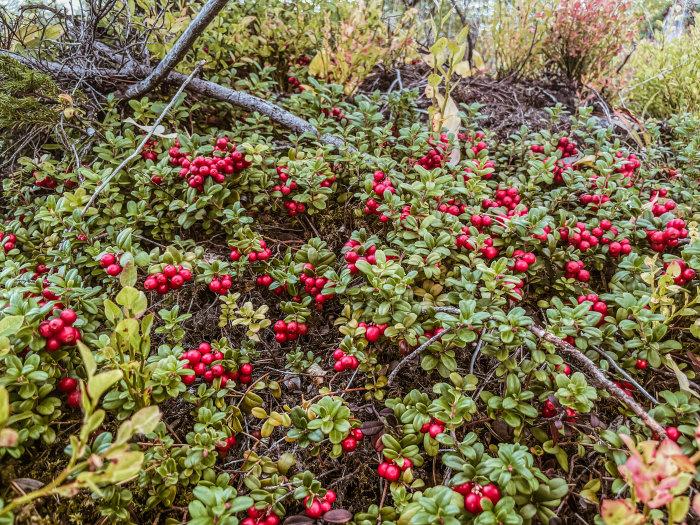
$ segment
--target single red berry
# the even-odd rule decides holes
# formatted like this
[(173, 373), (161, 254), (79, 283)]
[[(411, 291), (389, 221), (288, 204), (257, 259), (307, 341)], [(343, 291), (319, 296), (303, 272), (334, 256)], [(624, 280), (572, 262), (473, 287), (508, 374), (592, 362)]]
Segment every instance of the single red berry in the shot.
[(68, 406), (72, 408), (76, 408), (80, 407), (82, 400), (82, 395), (80, 390), (76, 388), (76, 389), (72, 391), (68, 394), (67, 401)]
[(60, 380), (57, 385), (59, 390), (64, 393), (69, 393), (75, 390), (77, 386), (77, 381), (70, 377), (65, 377)]
[(482, 492), (483, 496), (491, 501), (493, 505), (497, 504), (501, 497), (500, 491), (492, 482), (482, 487)]
[(75, 311), (71, 309), (65, 309), (61, 312), (60, 317), (66, 325), (72, 325), (77, 319), (77, 315)]
[(669, 439), (673, 441), (677, 441), (681, 435), (679, 430), (675, 427), (671, 426), (666, 429), (666, 433)]
[(355, 438), (353, 437), (348, 437), (341, 442), (341, 444), (343, 451), (347, 453), (352, 452), (357, 448), (357, 442)]

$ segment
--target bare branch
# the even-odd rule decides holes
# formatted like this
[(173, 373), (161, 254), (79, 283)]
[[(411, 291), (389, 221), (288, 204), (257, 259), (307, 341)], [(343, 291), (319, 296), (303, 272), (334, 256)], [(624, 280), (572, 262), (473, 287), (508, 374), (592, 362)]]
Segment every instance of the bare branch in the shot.
[[(613, 397), (630, 408), (659, 438), (667, 438), (665, 429), (639, 404), (619, 387), (605, 376), (603, 371), (597, 365), (578, 349), (561, 339), (548, 332), (542, 327), (533, 323), (526, 328), (532, 333), (539, 338), (554, 344), (567, 354), (580, 365), (582, 369), (602, 387), (606, 389)], [(456, 315), (460, 315), (460, 309), (452, 307), (436, 307), (435, 312), (444, 312)], [(428, 347), (424, 344), (411, 354), (409, 358)], [(388, 383), (391, 384), (391, 375)]]
[(418, 347), (401, 361), (394, 369), (388, 377), (387, 386), (390, 386), (401, 369), (406, 364), (413, 358), (419, 355), (435, 341), (454, 330), (461, 327), (460, 325), (455, 325), (457, 326), (447, 328), (438, 334), (436, 334)]
[(648, 427), (657, 435), (662, 439), (667, 437), (665, 429), (657, 422), (652, 417), (648, 412), (621, 389), (606, 377), (601, 369), (591, 360), (576, 348), (563, 340), (549, 333), (543, 328), (533, 323), (527, 329), (538, 337), (547, 341), (557, 346), (579, 363), (582, 368), (614, 397), (619, 401), (629, 407), (644, 423)]
[(112, 179), (125, 167), (133, 160), (139, 156), (140, 152), (152, 136), (159, 124), (175, 103), (187, 85), (199, 71), (205, 62), (201, 61), (195, 67), (191, 74), (187, 77), (185, 77), (180, 87), (171, 100), (158, 117), (142, 141), (132, 153), (118, 165), (96, 190), (84, 207), (80, 216), (84, 216), (87, 211), (92, 205), (101, 192), (107, 187)]
[(153, 89), (166, 79), (170, 73), (184, 57), (197, 39), (226, 4), (229, 0), (209, 0), (180, 37), (173, 47), (151, 72), (146, 78), (128, 88), (124, 93), (124, 97), (129, 99), (138, 97)]

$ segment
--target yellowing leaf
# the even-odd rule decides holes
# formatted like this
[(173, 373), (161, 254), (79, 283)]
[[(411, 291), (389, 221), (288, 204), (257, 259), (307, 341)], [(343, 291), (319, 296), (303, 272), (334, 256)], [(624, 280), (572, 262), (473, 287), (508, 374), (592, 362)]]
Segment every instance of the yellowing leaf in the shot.
[(594, 165), (596, 159), (595, 155), (587, 155), (577, 160), (572, 164), (576, 166), (579, 165), (585, 165), (590, 166)]
[(429, 67), (433, 68), (435, 64), (434, 56), (429, 54), (425, 54), (427, 55), (422, 55), (423, 60)]
[(328, 57), (324, 52), (320, 52), (312, 59), (309, 65), (308, 71), (310, 75), (315, 76), (320, 76), (325, 77), (328, 73), (327, 64), (328, 66)]
[(472, 74), (472, 70), (469, 62), (465, 60), (465, 61), (460, 62), (456, 65), (454, 69), (455, 73), (463, 77), (467, 77)]
[(482, 57), (478, 52), (474, 50), (472, 54), (472, 59), (474, 63), (476, 69), (480, 71), (485, 71), (486, 69), (486, 65)]

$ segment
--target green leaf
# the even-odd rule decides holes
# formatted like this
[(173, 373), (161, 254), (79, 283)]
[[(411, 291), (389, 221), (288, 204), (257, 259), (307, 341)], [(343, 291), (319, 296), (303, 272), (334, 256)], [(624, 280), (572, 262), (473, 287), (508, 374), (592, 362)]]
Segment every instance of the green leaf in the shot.
[(122, 287), (132, 287), (136, 284), (137, 280), (137, 272), (136, 267), (132, 261), (128, 261), (120, 274), (120, 283)]
[(88, 379), (93, 376), (96, 370), (97, 366), (96, 362), (92, 353), (90, 349), (83, 343), (79, 341), (77, 346), (78, 346), (81, 356), (85, 366), (88, 377)]
[(116, 383), (122, 378), (123, 374), (122, 370), (112, 370), (105, 372), (89, 377), (87, 385), (88, 394), (93, 402), (97, 404), (103, 393)]
[(0, 320), (0, 337), (7, 336), (15, 335), (19, 330), (22, 325), (24, 320), (24, 316), (20, 315), (12, 316), (5, 317)]

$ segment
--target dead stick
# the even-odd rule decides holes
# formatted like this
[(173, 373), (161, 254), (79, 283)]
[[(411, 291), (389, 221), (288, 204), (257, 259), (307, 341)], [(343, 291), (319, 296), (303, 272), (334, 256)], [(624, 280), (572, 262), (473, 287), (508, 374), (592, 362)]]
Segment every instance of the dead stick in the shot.
[(146, 78), (128, 88), (123, 96), (129, 99), (139, 97), (158, 86), (185, 56), (199, 36), (204, 32), (207, 27), (228, 2), (228, 0), (209, 0), (202, 8), (167, 54), (157, 65)]
[(391, 386), (391, 385), (401, 368), (414, 357), (421, 354), (432, 343), (448, 333), (461, 326), (462, 325), (455, 325), (457, 326), (447, 328), (438, 334), (435, 335), (418, 347), (401, 361), (394, 369), (388, 377), (387, 387)]
[(666, 432), (664, 428), (650, 416), (641, 405), (625, 394), (623, 390), (607, 378), (599, 367), (579, 350), (560, 338), (549, 333), (543, 328), (533, 323), (527, 327), (529, 331), (538, 337), (547, 341), (557, 346), (569, 355), (580, 364), (583, 369), (620, 402), (628, 406), (644, 423), (648, 427), (660, 438), (666, 438)]
[(93, 194), (82, 210), (81, 216), (84, 216), (100, 194), (109, 184), (114, 177), (133, 160), (139, 156), (140, 152), (153, 135), (158, 126), (165, 116), (174, 105), (187, 85), (199, 71), (205, 61), (200, 61), (195, 67), (191, 74), (186, 78), (183, 74), (184, 79), (178, 90), (167, 106), (163, 110), (137, 148), (111, 172)]
[[(623, 390), (607, 378), (599, 367), (579, 350), (560, 338), (549, 333), (542, 327), (533, 323), (526, 328), (540, 339), (543, 339), (557, 346), (566, 353), (570, 355), (583, 369), (615, 398), (622, 403), (628, 406), (644, 423), (649, 428), (660, 438), (667, 438), (665, 429), (657, 422), (653, 418), (644, 408), (633, 399), (625, 394)], [(439, 307), (434, 309), (437, 312), (444, 312), (459, 316), (460, 310), (454, 307)], [(411, 356), (421, 350), (421, 346)]]

